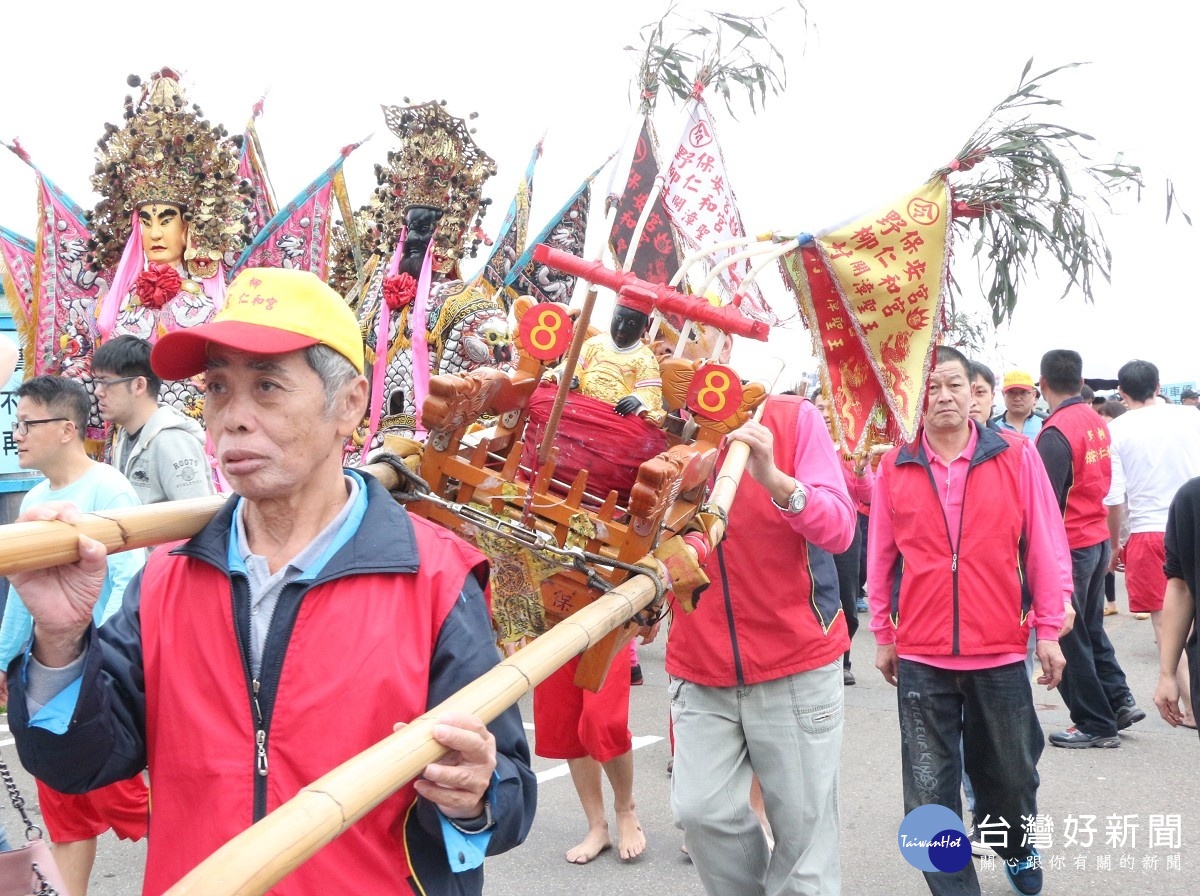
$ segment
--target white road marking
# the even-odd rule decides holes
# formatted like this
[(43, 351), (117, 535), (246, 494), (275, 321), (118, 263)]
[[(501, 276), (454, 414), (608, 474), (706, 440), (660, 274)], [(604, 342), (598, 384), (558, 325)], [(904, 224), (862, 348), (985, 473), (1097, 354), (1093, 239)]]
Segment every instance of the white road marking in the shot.
[[(565, 762), (537, 774), (537, 782), (540, 784), (546, 781), (569, 775), (569, 767)], [(635, 750), (663, 740), (662, 736), (634, 736), (632, 740), (632, 748)]]

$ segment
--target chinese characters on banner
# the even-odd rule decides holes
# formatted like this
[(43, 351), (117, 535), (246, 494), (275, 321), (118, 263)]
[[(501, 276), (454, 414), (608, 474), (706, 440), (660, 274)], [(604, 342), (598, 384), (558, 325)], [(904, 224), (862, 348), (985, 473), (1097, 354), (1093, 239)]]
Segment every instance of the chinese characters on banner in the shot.
[[(8, 382), (0, 385), (0, 443), (0, 474), (11, 477), (14, 473), (33, 477), (29, 484), (41, 476), (35, 472), (22, 470), (17, 459), (17, 446), (13, 437), (12, 425), (16, 418), (17, 404), (16, 390), (24, 379), (24, 362), (25, 352), (22, 347), (19, 352), (17, 365)], [(20, 344), (16, 334), (0, 326), (0, 335)]]
[[(683, 241), (694, 250), (746, 236), (745, 232), (726, 173), (724, 161), (716, 138), (708, 108), (702, 99), (693, 100), (684, 134), (665, 174), (662, 198), (667, 213)], [(719, 278), (730, 299), (741, 294), (741, 311), (749, 317), (774, 325), (783, 322), (768, 305), (754, 282), (744, 282), (751, 266), (745, 259), (724, 270)], [(715, 262), (737, 253), (741, 248), (714, 253), (710, 257)]]
[(880, 386), (860, 341), (851, 324), (830, 276), (816, 247), (810, 244), (787, 254), (781, 261), (785, 281), (795, 294), (805, 325), (813, 336), (814, 354), (821, 362), (829, 383), (831, 401), (839, 434), (850, 451), (855, 454), (864, 447), (875, 410), (883, 407), (885, 401)]
[(945, 278), (949, 221), (948, 188), (940, 177), (882, 209), (820, 237), (817, 241), (849, 319), (861, 339), (905, 440), (913, 440), (922, 409), (925, 373), (939, 317)]
[[(610, 243), (618, 270), (624, 268), (634, 230), (651, 192), (655, 180), (659, 172), (649, 120), (645, 118), (638, 138), (627, 180), (618, 204), (616, 216), (610, 235)], [(654, 283), (667, 284), (678, 270), (679, 263), (674, 235), (671, 230), (660, 194), (655, 201), (642, 233), (630, 271), (641, 279)]]

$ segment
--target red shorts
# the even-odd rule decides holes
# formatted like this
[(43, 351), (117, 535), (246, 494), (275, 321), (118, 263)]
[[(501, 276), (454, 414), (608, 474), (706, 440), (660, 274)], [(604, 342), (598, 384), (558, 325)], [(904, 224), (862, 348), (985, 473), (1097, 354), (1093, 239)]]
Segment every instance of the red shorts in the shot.
[(1154, 612), (1162, 609), (1167, 581), (1164, 570), (1165, 553), (1163, 532), (1143, 532), (1132, 534), (1124, 549), (1125, 581), (1131, 612)]
[(36, 782), (42, 815), (52, 843), (65, 843), (91, 839), (112, 829), (120, 839), (138, 841), (147, 835), (149, 804), (149, 790), (141, 774), (127, 780), (117, 782), (84, 794), (65, 794), (52, 789), (39, 780)]
[(589, 756), (602, 764), (632, 750), (631, 732), (628, 727), (630, 688), (629, 668), (619, 655), (600, 690), (596, 694), (578, 687), (573, 682), (580, 660), (577, 656), (534, 689), (535, 754), (541, 757), (553, 759), (574, 759)]

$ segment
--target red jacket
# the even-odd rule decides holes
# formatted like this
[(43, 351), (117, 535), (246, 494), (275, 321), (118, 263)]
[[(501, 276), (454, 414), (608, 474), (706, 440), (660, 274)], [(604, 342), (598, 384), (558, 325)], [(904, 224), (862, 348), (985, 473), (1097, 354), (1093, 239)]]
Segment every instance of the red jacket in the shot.
[(1112, 472), (1108, 429), (1104, 421), (1085, 401), (1075, 400), (1059, 406), (1046, 420), (1038, 437), (1039, 441), (1047, 430), (1056, 429), (1063, 435), (1071, 450), (1071, 479), (1064, 512), (1064, 522), (1069, 546), (1073, 549), (1088, 548), (1108, 540), (1107, 508), (1102, 503), (1111, 486)]
[[(331, 769), (391, 734), (395, 723), (417, 717), (497, 663), (483, 591), (486, 564), (477, 551), (442, 528), (407, 514), (374, 480), (368, 480), (368, 507), (355, 535), (329, 559), (313, 581), (296, 580), (281, 592), (263, 655), (256, 701), (247, 661), (249, 598), (245, 575), (226, 568), (233, 501), (189, 543), (155, 550), (122, 613), (92, 634), (74, 722), (68, 732), (56, 737), (20, 719), (22, 750), (57, 787), (76, 793), (148, 764), (153, 796), (144, 893), (161, 894), (217, 848)], [(333, 892), (384, 894), (479, 894), (483, 869), (451, 873), (437, 811), (407, 785), (382, 802), (271, 890), (289, 896), (321, 896)], [(535, 788), (519, 716), (513, 707), (489, 725), (496, 737), (498, 763), (489, 797), (497, 820), (487, 851), (494, 854), (521, 842), (532, 820)]]
[(895, 539), (900, 559), (893, 577), (891, 618), (896, 630), (896, 649), (899, 654), (930, 655), (969, 655), (1026, 652), (1029, 630), (1026, 618), (1032, 603), (1024, 578), (1023, 564), (1024, 548), (1023, 513), (1019, 500), (1023, 437), (982, 428), (967, 476), (957, 554), (952, 551), (952, 543), (921, 439), (893, 451), (884, 458), (879, 481), (887, 490), (893, 511)]
[[(692, 614), (676, 613), (672, 620), (667, 649), (667, 671), (672, 675), (706, 686), (725, 687), (769, 681), (816, 668), (835, 660), (849, 648), (849, 638), (839, 599), (837, 575), (831, 554), (810, 544), (785, 521), (766, 490), (748, 475), (742, 477), (729, 517), (727, 535), (704, 566), (711, 583)], [(775, 462), (782, 470), (792, 472), (798, 418), (804, 399), (776, 396), (768, 401), (762, 421), (773, 431)], [(844, 489), (840, 467), (831, 443), (822, 431), (822, 441), (828, 448), (833, 481)], [(825, 426), (813, 412), (814, 425)]]

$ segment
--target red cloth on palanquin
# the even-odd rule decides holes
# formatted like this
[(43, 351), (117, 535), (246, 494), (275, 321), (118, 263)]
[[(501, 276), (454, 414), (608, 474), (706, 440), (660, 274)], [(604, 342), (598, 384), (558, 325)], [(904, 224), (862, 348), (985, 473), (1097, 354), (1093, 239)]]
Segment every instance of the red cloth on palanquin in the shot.
[[(668, 448), (665, 432), (636, 415), (623, 417), (615, 413), (612, 405), (572, 391), (565, 403), (553, 444), (559, 451), (554, 478), (570, 484), (581, 469), (587, 469), (587, 492), (604, 498), (610, 490), (617, 490), (622, 501), (627, 500), (629, 491), (636, 480), (639, 465)], [(537, 473), (536, 457), (557, 391), (557, 385), (541, 384), (531, 395), (528, 405), (528, 422), (525, 432), (522, 466)]]

